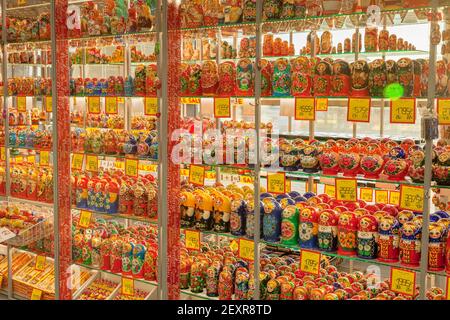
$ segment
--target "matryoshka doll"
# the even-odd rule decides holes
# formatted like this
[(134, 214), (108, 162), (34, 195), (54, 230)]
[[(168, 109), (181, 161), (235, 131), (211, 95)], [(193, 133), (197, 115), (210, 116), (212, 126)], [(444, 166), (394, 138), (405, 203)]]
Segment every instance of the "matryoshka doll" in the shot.
[(200, 65), (198, 64), (191, 64), (189, 68), (189, 74), (188, 89), (189, 95), (196, 96), (201, 95), (202, 93), (202, 69)]
[(146, 96), (151, 97), (156, 97), (157, 93), (158, 88), (159, 90), (160, 83), (159, 79), (157, 75), (157, 68), (155, 64), (151, 64), (146, 67), (146, 73), (145, 88)]
[(145, 255), (145, 258), (144, 263), (142, 268), (143, 270), (143, 276), (145, 280), (150, 281), (156, 281), (157, 275), (157, 249), (153, 244), (153, 246), (148, 244), (147, 247), (147, 251)]
[(339, 156), (337, 143), (333, 140), (329, 139), (323, 146), (323, 150), (322, 153), (319, 157), (319, 161), (323, 174), (328, 175), (336, 175), (339, 171), (339, 167), (338, 162)]
[(365, 154), (362, 156), (360, 164), (361, 170), (363, 171), (366, 178), (371, 178), (375, 179), (379, 178), (379, 176), (383, 168), (384, 162), (379, 145), (376, 143), (371, 143), (366, 146), (365, 150)]
[(199, 293), (202, 292), (205, 285), (205, 280), (203, 275), (202, 264), (200, 261), (194, 261), (191, 266), (190, 275), (190, 280), (191, 292), (195, 293)]
[(429, 235), (428, 258), (428, 269), (432, 271), (440, 271), (444, 270), (445, 266), (445, 226), (438, 222), (432, 222), (429, 226)]
[(348, 96), (350, 93), (351, 81), (350, 70), (350, 66), (346, 61), (342, 60), (336, 60), (333, 64), (333, 73), (331, 83), (331, 94), (334, 96)]
[(190, 285), (190, 274), (191, 264), (190, 257), (186, 254), (181, 256), (180, 267), (180, 289), (188, 289)]
[(383, 59), (377, 59), (369, 64), (370, 70), (369, 83), (370, 89), (370, 93), (372, 97), (383, 97), (383, 92), (386, 86), (387, 78), (386, 71), (386, 67), (385, 63)]
[(111, 180), (111, 179), (106, 183), (105, 188), (105, 196), (104, 201), (105, 199), (104, 208), (105, 212), (109, 214), (113, 214), (118, 212), (119, 204), (119, 192), (120, 190), (118, 182), (115, 180)]
[(324, 31), (321, 37), (321, 45), (320, 43), (321, 54), (330, 54), (332, 50), (333, 45), (332, 38), (332, 33), (328, 31)]
[(247, 300), (249, 287), (249, 276), (248, 272), (246, 272), (245, 268), (238, 268), (236, 271), (235, 275), (235, 279), (234, 300)]
[(216, 297), (220, 294), (218, 293), (219, 281), (219, 275), (221, 268), (220, 262), (218, 261), (214, 261), (212, 265), (207, 268), (206, 275), (206, 279), (205, 283), (206, 287), (206, 292), (207, 296), (212, 297)]
[(391, 84), (399, 82), (398, 81), (398, 71), (397, 62), (393, 60), (387, 60), (385, 64), (386, 64), (386, 83), (387, 85)]
[(357, 144), (353, 142), (349, 141), (341, 148), (339, 154), (339, 158), (338, 163), (341, 170), (344, 174), (344, 176), (349, 177), (354, 177), (358, 174), (360, 167), (360, 156), (358, 150)]
[(219, 67), (219, 76), (218, 95), (229, 96), (233, 96), (235, 93), (235, 82), (236, 74), (235, 76), (236, 69), (236, 65), (232, 62), (228, 61), (220, 64)]
[(230, 230), (232, 235), (239, 236), (245, 235), (246, 224), (246, 220), (247, 206), (245, 201), (239, 196), (234, 195), (233, 194), (234, 198), (231, 202)]
[(378, 45), (379, 51), (388, 51), (389, 49), (389, 31), (387, 30), (382, 30), (379, 32)]
[(313, 82), (314, 84), (314, 96), (329, 96), (331, 89), (331, 81), (332, 69), (330, 63), (324, 60), (318, 62), (315, 67), (314, 78)]
[(414, 66), (412, 60), (408, 58), (403, 58), (399, 60), (398, 60), (397, 64), (398, 70), (398, 76), (399, 84), (403, 87), (404, 91), (404, 96), (406, 97), (410, 97), (413, 95), (414, 83)]
[(369, 97), (369, 66), (367, 62), (363, 60), (359, 60), (354, 62), (352, 66), (352, 96), (363, 97)]
[(399, 245), (400, 251), (400, 260), (402, 265), (416, 267), (420, 265), (421, 249), (421, 230), (416, 223), (412, 221), (408, 221), (400, 228), (401, 237)]
[(338, 221), (338, 216), (334, 210), (326, 209), (319, 213), (318, 228), (318, 246), (320, 250), (328, 252), (333, 252), (337, 250), (337, 245), (338, 227), (337, 229)]
[(263, 3), (263, 19), (264, 21), (278, 19), (280, 18), (280, 16), (282, 8), (282, 0), (264, 0)]
[(287, 245), (296, 245), (298, 242), (298, 232), (299, 212), (298, 208), (294, 205), (289, 205), (282, 211), (281, 234), (281, 243)]
[(225, 266), (222, 270), (219, 275), (218, 293), (219, 299), (220, 300), (232, 300), (233, 290), (233, 277), (229, 267)]
[(281, 221), (282, 209), (279, 203), (273, 198), (267, 197), (262, 200), (264, 207), (264, 212), (262, 224), (263, 224), (263, 236), (265, 241), (272, 242), (277, 242), (280, 240), (281, 230)]
[(201, 80), (202, 94), (205, 95), (214, 95), (216, 94), (219, 83), (219, 77), (218, 70), (216, 62), (212, 61), (205, 61), (202, 66), (201, 76)]
[(272, 62), (269, 61), (265, 59), (261, 59), (261, 96), (272, 96), (272, 83), (273, 67)]
[(221, 193), (217, 193), (214, 197), (214, 206), (215, 208), (213, 216), (213, 231), (221, 233), (226, 233), (230, 231), (230, 225), (231, 205), (231, 201), (229, 197)]
[(267, 283), (267, 291), (266, 300), (279, 300), (281, 288), (280, 283), (277, 279), (270, 279)]
[(399, 212), (396, 218), (399, 224), (399, 227), (402, 227), (406, 222), (410, 221), (414, 218), (414, 214), (412, 211), (408, 210), (403, 210)]
[(203, 25), (203, 9), (201, 0), (197, 0), (193, 1), (182, 1), (180, 5), (180, 9), (181, 25), (184, 28), (197, 28)]
[(146, 250), (145, 246), (142, 244), (136, 244), (133, 248), (132, 266), (132, 270), (133, 278), (142, 279), (143, 277), (143, 265), (145, 260)]
[(76, 207), (82, 209), (87, 208), (88, 191), (87, 187), (89, 179), (86, 176), (82, 175), (77, 179), (76, 196)]
[(200, 190), (197, 191), (199, 192), (195, 192), (196, 205), (195, 214), (195, 228), (199, 230), (204, 231), (211, 230), (212, 226), (212, 213), (213, 205), (211, 196), (207, 193)]
[(180, 196), (180, 200), (181, 206), (180, 204), (181, 218), (181, 227), (186, 228), (191, 228), (194, 226), (194, 222), (195, 200), (195, 195), (188, 191), (183, 191)]
[(348, 211), (344, 211), (339, 215), (338, 226), (338, 253), (342, 255), (351, 256), (356, 254), (357, 244), (357, 235), (358, 221), (354, 213)]
[(311, 77), (312, 66), (310, 61), (308, 57), (302, 56), (291, 60), (291, 73), (292, 71), (291, 79), (292, 82), (291, 87), (291, 92), (292, 96), (311, 96), (312, 92), (312, 75)]
[(365, 30), (365, 40), (364, 38), (365, 46), (365, 51), (368, 52), (374, 52), (378, 51), (378, 28), (374, 27), (367, 27)]
[(446, 96), (447, 91), (448, 87), (447, 65), (444, 60), (438, 60), (436, 66), (436, 95), (440, 97)]
[(133, 200), (134, 196), (132, 186), (131, 186), (129, 181), (125, 179), (124, 178), (121, 182), (119, 193), (119, 212), (120, 214), (124, 214), (131, 215), (133, 212)]
[(256, 18), (256, 0), (244, 0), (243, 7), (243, 14), (242, 14), (244, 23), (245, 22), (254, 22)]
[(148, 195), (147, 190), (144, 184), (141, 180), (139, 180), (132, 186), (133, 192), (133, 215), (136, 216), (143, 216), (147, 214), (148, 210)]
[(273, 67), (273, 73), (272, 84), (273, 96), (279, 97), (290, 96), (291, 80), (291, 67), (287, 59), (283, 58), (275, 60)]
[(240, 96), (252, 96), (254, 91), (254, 79), (253, 64), (251, 60), (246, 58), (239, 60), (237, 67), (236, 78), (236, 94)]
[(365, 259), (375, 259), (377, 256), (377, 247), (378, 227), (378, 223), (375, 217), (369, 214), (365, 214), (359, 221), (357, 235), (357, 253), (358, 257)]
[(131, 275), (132, 273), (132, 265), (133, 255), (134, 245), (135, 244), (130, 241), (132, 239), (126, 239), (123, 243), (121, 258), (122, 256), (122, 275)]
[(409, 170), (409, 165), (405, 158), (406, 154), (404, 150), (400, 147), (393, 147), (389, 152), (390, 159), (386, 161), (383, 172), (387, 175), (389, 180), (396, 181), (400, 181), (404, 180)]
[(300, 211), (299, 222), (299, 243), (302, 248), (317, 248), (318, 236), (318, 214), (316, 209), (312, 207), (306, 207)]

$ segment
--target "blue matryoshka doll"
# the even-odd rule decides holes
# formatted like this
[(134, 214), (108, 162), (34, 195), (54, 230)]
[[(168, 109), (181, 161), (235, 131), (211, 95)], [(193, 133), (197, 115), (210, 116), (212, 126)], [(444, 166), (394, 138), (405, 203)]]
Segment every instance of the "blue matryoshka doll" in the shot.
[(280, 204), (275, 200), (277, 199), (267, 197), (262, 200), (264, 204), (263, 227), (263, 237), (265, 241), (272, 242), (277, 242), (280, 240), (281, 230), (281, 221), (282, 209)]
[[(255, 214), (254, 201), (251, 200), (247, 202), (247, 211), (246, 220), (245, 235), (247, 238), (252, 239), (254, 238), (255, 222)], [(264, 205), (263, 201), (260, 201), (260, 235), (263, 235), (263, 225)]]
[(318, 248), (318, 214), (315, 208), (311, 207), (305, 207), (300, 211), (299, 222), (299, 243), (302, 248)]
[(245, 235), (246, 228), (247, 204), (242, 198), (235, 197), (231, 202), (230, 228), (231, 234), (237, 236), (241, 236)]

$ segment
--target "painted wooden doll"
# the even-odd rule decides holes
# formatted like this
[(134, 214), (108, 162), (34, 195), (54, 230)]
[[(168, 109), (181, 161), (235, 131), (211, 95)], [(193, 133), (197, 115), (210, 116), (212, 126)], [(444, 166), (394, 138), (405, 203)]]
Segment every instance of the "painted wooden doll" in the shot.
[(421, 97), (421, 93), (422, 83), (421, 85), (422, 77), (422, 65), (419, 61), (415, 60), (413, 60), (414, 76), (414, 80), (413, 97)]
[(379, 34), (378, 43), (379, 51), (388, 51), (389, 49), (389, 31), (387, 30), (381, 30)]
[(188, 89), (189, 95), (196, 96), (198, 96), (202, 94), (202, 69), (200, 65), (198, 64), (194, 64), (189, 66), (189, 76)]
[(183, 257), (181, 258), (180, 267), (180, 289), (188, 289), (190, 286), (190, 275), (191, 263), (189, 257)]
[(246, 22), (254, 22), (256, 19), (256, 0), (246, 0), (244, 1), (243, 12), (243, 21)]
[(374, 52), (378, 51), (378, 28), (374, 27), (367, 27), (365, 30), (365, 40), (364, 38), (365, 46), (365, 51), (368, 52)]
[(335, 211), (330, 209), (325, 209), (319, 214), (318, 227), (318, 246), (320, 250), (328, 252), (333, 252), (337, 250), (337, 241), (338, 231), (337, 227), (338, 223), (338, 217)]
[(329, 62), (323, 60), (318, 62), (315, 67), (314, 76), (314, 96), (330, 96), (331, 86), (331, 82), (332, 68)]
[(203, 274), (202, 265), (200, 261), (196, 261), (192, 263), (191, 268), (190, 275), (191, 279), (190, 284), (190, 288), (191, 292), (195, 293), (199, 293), (202, 292), (205, 285), (205, 280)]
[(402, 265), (415, 267), (419, 266), (420, 262), (421, 252), (421, 239), (420, 241), (421, 234), (421, 230), (416, 223), (412, 221), (408, 221), (400, 228), (401, 237), (399, 245), (400, 251), (400, 260)]
[(440, 97), (446, 96), (447, 90), (448, 81), (447, 70), (447, 65), (445, 61), (443, 60), (439, 60), (438, 62), (437, 60), (436, 71), (436, 95)]
[(136, 244), (133, 248), (132, 266), (131, 271), (132, 269), (133, 278), (135, 278), (139, 279), (143, 278), (143, 267), (145, 259), (146, 251), (146, 247), (142, 244)]
[(332, 33), (328, 31), (326, 31), (322, 33), (320, 47), (321, 54), (330, 54), (332, 50), (333, 45), (332, 38)]
[(358, 257), (365, 259), (375, 259), (377, 256), (377, 247), (378, 225), (377, 221), (374, 216), (367, 214), (362, 217), (359, 221), (358, 229), (357, 234), (357, 253)]
[(268, 20), (275, 20), (280, 18), (280, 16), (282, 8), (282, 1), (280, 0), (264, 0), (263, 5), (263, 20), (267, 21)]
[(194, 225), (194, 221), (195, 201), (195, 197), (192, 193), (187, 191), (183, 191), (180, 196), (180, 201), (181, 205), (180, 209), (181, 213), (181, 227), (186, 228), (192, 228)]
[(367, 62), (363, 60), (357, 60), (352, 66), (352, 96), (366, 97), (369, 96), (369, 67)]
[(280, 17), (282, 19), (290, 19), (295, 18), (295, 1), (293, 0), (283, 0), (282, 3), (282, 7)]
[(220, 0), (204, 0), (203, 3), (204, 21), (204, 25), (207, 26), (214, 26), (218, 25), (219, 21), (219, 16), (221, 12), (221, 7), (219, 1)]
[(342, 60), (338, 60), (333, 63), (333, 68), (331, 84), (331, 94), (334, 96), (348, 96), (350, 93), (351, 83), (350, 66), (346, 61)]
[(235, 93), (235, 80), (236, 76), (235, 73), (236, 67), (234, 63), (232, 62), (226, 61), (228, 62), (224, 62), (219, 65), (219, 76), (218, 95), (229, 96), (233, 96)]
[(387, 80), (386, 69), (386, 65), (383, 59), (377, 59), (369, 64), (370, 72), (369, 79), (370, 95), (373, 97), (383, 97), (383, 92), (386, 86)]
[(282, 244), (289, 245), (294, 245), (298, 243), (298, 230), (299, 212), (298, 208), (294, 205), (289, 205), (284, 209), (282, 214), (281, 233), (281, 240)]
[(440, 271), (444, 270), (445, 266), (445, 226), (437, 222), (431, 222), (429, 228), (429, 235), (428, 258), (428, 269), (432, 271)]
[(206, 288), (206, 292), (207, 296), (212, 297), (218, 297), (219, 295), (218, 291), (219, 285), (219, 276), (221, 268), (220, 263), (221, 262), (216, 261), (209, 267), (208, 268), (206, 274), (206, 282), (205, 280)]
[(302, 248), (317, 248), (318, 238), (318, 214), (315, 208), (311, 207), (306, 207), (300, 211), (299, 222), (299, 227), (298, 225), (299, 233), (299, 243)]
[(262, 201), (264, 204), (263, 227), (263, 236), (265, 241), (272, 242), (277, 242), (280, 240), (281, 230), (281, 220), (282, 210), (280, 204), (273, 198), (268, 197), (263, 199)]
[(269, 300), (279, 300), (281, 287), (280, 286), (280, 282), (276, 279), (270, 279), (267, 284), (267, 295), (266, 299)]
[(246, 202), (242, 199), (236, 198), (231, 201), (231, 207), (230, 226), (231, 234), (237, 236), (241, 236), (245, 235), (246, 223), (247, 206)]
[(360, 166), (360, 156), (359, 151), (356, 145), (348, 141), (339, 151), (339, 156), (338, 163), (341, 170), (344, 174), (344, 176), (352, 177), (356, 176), (359, 172)]
[[(250, 239), (254, 239), (255, 225), (255, 218), (254, 201), (252, 200), (247, 201), (248, 210), (246, 218), (246, 229), (245, 236)], [(260, 213), (259, 217), (261, 222), (260, 225), (260, 234), (264, 236), (263, 226), (264, 228), (263, 217), (265, 214), (265, 205), (261, 200), (260, 203)]]
[(219, 277), (219, 281), (218, 290), (219, 300), (232, 300), (233, 290), (233, 277), (228, 267), (224, 267), (222, 271), (220, 272)]
[(254, 91), (254, 78), (253, 65), (251, 59), (241, 59), (238, 63), (237, 67), (236, 80), (237, 81), (236, 86), (237, 87), (236, 94), (240, 96), (252, 96)]
[(261, 59), (261, 96), (272, 96), (272, 83), (273, 67), (272, 62), (269, 61), (265, 59)]
[(310, 60), (304, 56), (296, 58), (291, 61), (292, 80), (291, 91), (292, 96), (311, 96), (312, 92), (312, 78), (311, 74), (312, 66)]
[(358, 222), (356, 217), (354, 213), (348, 211), (344, 211), (339, 215), (338, 228), (338, 253), (342, 255), (351, 256), (356, 254), (357, 244), (356, 240), (357, 236), (357, 227)]
[(214, 198), (214, 206), (215, 208), (213, 218), (213, 229), (215, 232), (224, 233), (230, 232), (230, 225), (231, 205), (231, 201), (229, 197), (222, 194), (218, 194)]
[(122, 274), (125, 275), (131, 275), (132, 273), (132, 266), (133, 254), (134, 246), (135, 244), (130, 241), (124, 241), (123, 244), (121, 258), (122, 256)]
[(404, 91), (404, 96), (407, 97), (411, 97), (413, 93), (414, 85), (414, 67), (411, 59), (407, 58), (402, 58), (397, 62), (398, 70), (398, 76), (399, 84), (403, 87)]
[(215, 61), (205, 61), (202, 66), (201, 77), (202, 94), (207, 96), (214, 95), (216, 94), (219, 83), (219, 77), (217, 65)]
[(203, 25), (203, 10), (201, 0), (197, 0), (193, 1), (182, 1), (180, 6), (180, 10), (181, 24), (182, 28), (197, 28)]
[(279, 97), (290, 96), (291, 80), (291, 68), (288, 60), (284, 58), (280, 58), (275, 61), (273, 67), (273, 75), (272, 82), (273, 96)]
[(211, 196), (205, 192), (200, 191), (195, 194), (196, 203), (195, 216), (195, 228), (199, 230), (204, 231), (211, 230), (212, 226), (212, 213), (213, 205)]
[(234, 300), (247, 300), (247, 298), (249, 287), (249, 274), (245, 271), (241, 270), (237, 270), (236, 272), (235, 279), (235, 287), (234, 294), (235, 292)]

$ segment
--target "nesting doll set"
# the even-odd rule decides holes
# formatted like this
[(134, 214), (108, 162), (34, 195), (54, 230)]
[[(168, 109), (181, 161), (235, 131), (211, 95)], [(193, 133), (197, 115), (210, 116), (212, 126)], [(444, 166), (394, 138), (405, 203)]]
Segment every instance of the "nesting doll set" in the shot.
[(342, 60), (338, 60), (333, 63), (332, 77), (331, 80), (331, 95), (336, 96), (348, 96), (350, 93), (351, 83), (350, 66), (346, 61)]
[(237, 95), (242, 96), (252, 96), (254, 91), (254, 75), (253, 64), (250, 59), (241, 59), (238, 63), (237, 67), (236, 80), (236, 91)]
[(291, 67), (287, 59), (283, 58), (275, 60), (273, 67), (273, 73), (272, 84), (273, 96), (280, 97), (289, 96), (291, 88)]
[(292, 72), (291, 79), (292, 83), (291, 88), (291, 92), (292, 96), (311, 96), (312, 92), (312, 68), (311, 61), (306, 57), (302, 56), (297, 58), (296, 58), (291, 61), (291, 68)]
[(319, 216), (315, 208), (307, 207), (301, 210), (300, 214), (299, 223), (299, 243), (302, 248), (317, 248), (318, 232), (318, 220)]
[(329, 62), (324, 60), (318, 62), (315, 67), (314, 74), (314, 81), (313, 79), (314, 87), (314, 96), (330, 96), (331, 88), (331, 82), (332, 68)]
[(386, 65), (383, 59), (377, 59), (371, 62), (369, 66), (370, 70), (369, 82), (370, 86), (370, 93), (372, 97), (383, 97), (383, 92), (386, 86), (387, 80), (386, 69)]

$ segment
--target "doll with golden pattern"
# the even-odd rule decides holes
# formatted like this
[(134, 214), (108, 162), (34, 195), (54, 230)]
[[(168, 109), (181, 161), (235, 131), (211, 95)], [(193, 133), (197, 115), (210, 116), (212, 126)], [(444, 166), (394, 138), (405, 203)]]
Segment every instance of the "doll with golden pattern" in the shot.
[(375, 217), (369, 214), (366, 214), (359, 219), (357, 237), (357, 253), (358, 257), (365, 259), (375, 259), (377, 256), (377, 247), (378, 227), (378, 223)]
[(322, 60), (317, 63), (315, 67), (313, 83), (314, 83), (314, 96), (330, 96), (331, 88), (332, 67), (328, 61)]
[(428, 269), (432, 271), (441, 271), (445, 269), (445, 236), (446, 230), (444, 225), (437, 222), (432, 222), (429, 226), (429, 235), (428, 258)]
[(358, 220), (352, 212), (346, 211), (339, 214), (338, 227), (338, 253), (344, 255), (351, 256), (356, 254), (357, 246), (357, 228)]
[(218, 95), (229, 96), (233, 96), (235, 93), (236, 65), (232, 62), (224, 62), (219, 65), (219, 76)]
[(420, 262), (421, 252), (421, 228), (413, 221), (409, 221), (404, 223), (400, 230), (401, 235), (400, 244), (399, 242), (400, 254), (399, 253), (401, 264), (405, 266), (419, 266)]
[(291, 80), (292, 78), (291, 93), (294, 96), (311, 96), (312, 86), (312, 65), (310, 60), (306, 57), (302, 56), (291, 60), (291, 71), (292, 73)]

